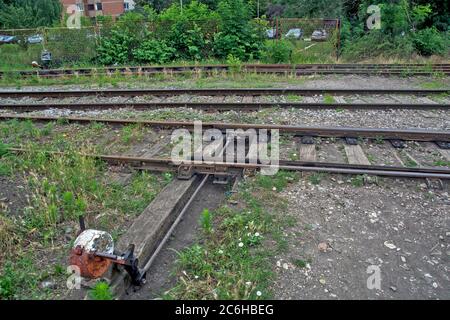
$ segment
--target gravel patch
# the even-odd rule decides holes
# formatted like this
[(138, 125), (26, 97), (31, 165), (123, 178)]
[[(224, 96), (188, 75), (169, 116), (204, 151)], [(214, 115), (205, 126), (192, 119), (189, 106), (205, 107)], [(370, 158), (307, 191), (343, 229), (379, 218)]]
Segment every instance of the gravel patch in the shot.
[[(449, 190), (429, 190), (423, 180), (379, 179), (377, 183), (355, 188), (348, 177), (332, 175), (323, 178), (319, 185), (313, 185), (305, 178), (291, 186), (282, 193), (288, 204), (287, 212), (296, 219), (297, 223), (294, 227), (284, 230), (288, 245), (286, 252), (275, 257), (274, 266), (277, 278), (273, 286), (276, 299), (448, 299), (450, 286), (449, 267), (450, 249)], [(381, 276), (379, 287), (372, 276), (368, 288), (368, 278), (379, 271)]]

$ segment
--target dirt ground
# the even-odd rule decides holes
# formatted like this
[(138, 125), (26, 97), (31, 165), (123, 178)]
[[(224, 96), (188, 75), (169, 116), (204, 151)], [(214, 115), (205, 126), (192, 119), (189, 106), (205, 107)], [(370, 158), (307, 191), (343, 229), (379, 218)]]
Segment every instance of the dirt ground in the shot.
[[(297, 221), (297, 225), (285, 231), (289, 246), (286, 253), (277, 256), (274, 262), (277, 278), (274, 284), (274, 294), (277, 299), (450, 299), (449, 259), (450, 255), (450, 231), (448, 186), (443, 190), (429, 189), (423, 180), (378, 179), (378, 184), (369, 184), (359, 187), (352, 186), (348, 177), (330, 175), (322, 180), (319, 185), (313, 185), (307, 179), (303, 179), (288, 189), (283, 194), (289, 205), (288, 214), (293, 215)], [(367, 280), (378, 266), (381, 275), (380, 288), (368, 289)]]
[(16, 216), (21, 214), (24, 207), (28, 206), (28, 199), (29, 197), (27, 187), (27, 183), (22, 180), (24, 179), (17, 177), (12, 177), (0, 176), (0, 212), (4, 212), (10, 216)]

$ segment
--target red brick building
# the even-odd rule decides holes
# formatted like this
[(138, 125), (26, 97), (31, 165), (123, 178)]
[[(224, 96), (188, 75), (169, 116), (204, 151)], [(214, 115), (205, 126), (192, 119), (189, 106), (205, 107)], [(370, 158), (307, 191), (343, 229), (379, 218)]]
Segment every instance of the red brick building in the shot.
[(64, 8), (63, 12), (67, 13), (67, 8), (72, 5), (75, 5), (79, 11), (83, 13), (87, 17), (94, 17), (100, 15), (104, 15), (117, 16), (125, 12), (125, 5), (124, 3), (129, 1), (119, 0), (60, 0)]

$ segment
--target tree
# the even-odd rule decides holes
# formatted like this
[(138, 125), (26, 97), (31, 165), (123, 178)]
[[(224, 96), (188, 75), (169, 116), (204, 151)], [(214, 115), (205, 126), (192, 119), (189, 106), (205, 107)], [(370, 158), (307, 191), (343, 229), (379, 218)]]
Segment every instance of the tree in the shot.
[(52, 26), (59, 22), (61, 15), (62, 7), (59, 0), (2, 0), (0, 3), (0, 27), (3, 28), (15, 29), (24, 28), (34, 28), (46, 26)]

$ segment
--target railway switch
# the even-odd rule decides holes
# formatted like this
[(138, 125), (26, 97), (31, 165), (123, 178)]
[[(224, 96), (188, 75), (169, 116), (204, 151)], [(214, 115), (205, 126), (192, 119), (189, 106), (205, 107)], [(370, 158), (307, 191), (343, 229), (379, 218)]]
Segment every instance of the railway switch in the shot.
[(124, 253), (117, 253), (114, 249), (114, 242), (112, 237), (108, 232), (91, 229), (85, 229), (84, 220), (80, 216), (80, 227), (81, 231), (75, 241), (71, 251), (69, 260), (70, 264), (79, 267), (81, 276), (88, 279), (96, 279), (101, 277), (107, 273), (111, 265), (121, 265), (129, 275), (134, 286), (139, 286), (145, 283), (145, 273), (140, 270), (138, 266), (138, 260), (134, 255), (134, 246), (132, 243)]

